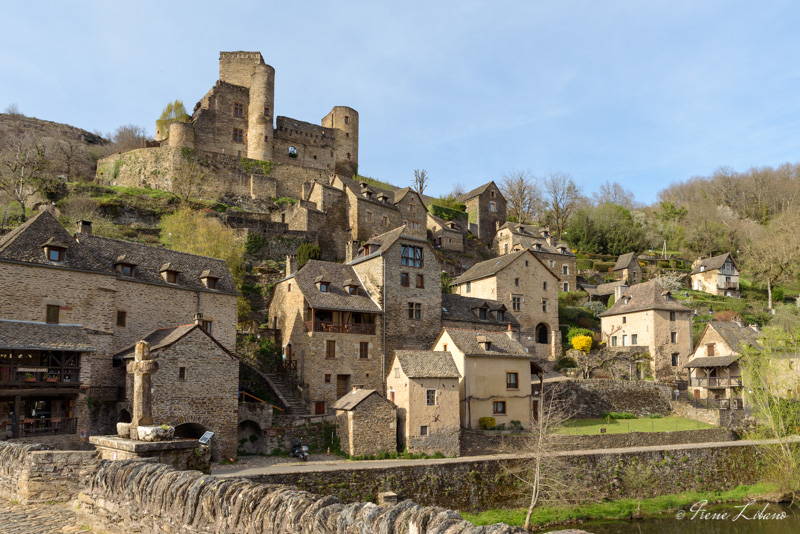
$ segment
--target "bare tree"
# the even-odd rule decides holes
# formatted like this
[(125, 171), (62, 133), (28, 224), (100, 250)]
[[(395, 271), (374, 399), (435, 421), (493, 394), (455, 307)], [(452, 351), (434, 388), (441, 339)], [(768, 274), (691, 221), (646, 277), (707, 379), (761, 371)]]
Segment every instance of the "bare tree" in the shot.
[(595, 203), (599, 206), (608, 203), (616, 204), (630, 210), (637, 206), (633, 192), (625, 188), (617, 182), (610, 183), (607, 179), (593, 195)]
[(131, 124), (117, 128), (111, 137), (114, 145), (114, 150), (121, 152), (127, 151), (139, 148), (144, 148), (148, 139), (146, 132), (142, 127)]
[(206, 191), (209, 180), (209, 175), (206, 169), (193, 160), (188, 160), (182, 162), (176, 169), (172, 177), (171, 192), (183, 203), (188, 203), (193, 198), (199, 198), (203, 196)]
[(580, 187), (575, 183), (570, 174), (558, 171), (549, 171), (542, 181), (543, 195), (547, 218), (558, 239), (561, 239), (570, 217), (579, 206), (582, 199)]
[(800, 215), (795, 211), (785, 213), (773, 220), (767, 228), (759, 227), (754, 228), (745, 248), (745, 257), (748, 270), (753, 273), (755, 277), (766, 284), (768, 295), (768, 308), (773, 309), (772, 288), (775, 283), (790, 277), (800, 269), (800, 235), (797, 230), (800, 219)]
[(30, 136), (23, 136), (10, 141), (3, 146), (0, 155), (0, 188), (21, 206), (21, 220), (25, 221), (25, 212), (28, 199), (40, 192), (49, 185), (50, 178), (49, 171), (50, 164), (44, 143), (40, 139)]
[(451, 193), (450, 193), (453, 197), (457, 199), (459, 197), (463, 195), (467, 192), (463, 183), (459, 182), (455, 182), (452, 187)]
[(422, 196), (428, 184), (428, 174), (426, 170), (414, 169), (414, 190), (418, 192)]
[(524, 224), (532, 223), (537, 219), (541, 208), (541, 197), (536, 179), (527, 170), (514, 170), (504, 174), (500, 185), (500, 189), (507, 202), (507, 210), (510, 217), (516, 218), (517, 222)]
[(15, 103), (11, 103), (5, 108), (4, 113), (13, 117), (24, 117), (20, 110), (18, 105)]

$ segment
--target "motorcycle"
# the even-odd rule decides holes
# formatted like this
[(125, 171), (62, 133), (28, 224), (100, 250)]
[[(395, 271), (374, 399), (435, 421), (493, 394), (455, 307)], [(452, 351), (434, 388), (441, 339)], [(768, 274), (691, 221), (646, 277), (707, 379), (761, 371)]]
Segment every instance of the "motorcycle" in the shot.
[(307, 461), (309, 454), (309, 447), (302, 444), (300, 439), (295, 439), (292, 444), (289, 453), (290, 457), (295, 457), (300, 459), (303, 461)]

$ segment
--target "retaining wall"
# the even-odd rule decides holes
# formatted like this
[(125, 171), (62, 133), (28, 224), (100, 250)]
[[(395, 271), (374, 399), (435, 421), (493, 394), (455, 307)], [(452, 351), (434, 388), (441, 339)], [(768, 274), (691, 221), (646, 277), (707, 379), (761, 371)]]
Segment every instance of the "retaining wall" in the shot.
[(575, 411), (572, 418), (600, 418), (605, 412), (629, 412), (639, 416), (647, 416), (653, 414), (668, 415), (672, 410), (670, 403), (673, 388), (669, 385), (647, 381), (635, 381), (592, 379), (586, 380), (572, 380), (558, 383), (559, 393), (568, 399), (571, 395), (573, 400), (570, 404), (570, 409)]

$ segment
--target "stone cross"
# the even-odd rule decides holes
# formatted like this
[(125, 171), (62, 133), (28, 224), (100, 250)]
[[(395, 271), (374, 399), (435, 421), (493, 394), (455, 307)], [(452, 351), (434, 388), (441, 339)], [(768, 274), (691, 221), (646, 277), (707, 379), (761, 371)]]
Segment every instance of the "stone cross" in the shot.
[(127, 373), (134, 375), (132, 420), (130, 430), (130, 437), (134, 440), (138, 440), (138, 426), (153, 425), (152, 412), (151, 385), (151, 374), (158, 370), (158, 363), (150, 359), (150, 344), (145, 341), (138, 341), (135, 347), (135, 356), (134, 361), (127, 364)]

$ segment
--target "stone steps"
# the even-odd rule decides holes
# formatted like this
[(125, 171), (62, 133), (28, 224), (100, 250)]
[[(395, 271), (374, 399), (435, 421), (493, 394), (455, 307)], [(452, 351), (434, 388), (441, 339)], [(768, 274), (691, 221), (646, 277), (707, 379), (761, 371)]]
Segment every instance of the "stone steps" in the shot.
[(296, 397), (290, 386), (286, 384), (283, 378), (280, 374), (270, 373), (265, 375), (270, 381), (273, 387), (281, 396), (287, 407), (287, 412), (292, 415), (308, 415), (308, 410), (304, 403)]

